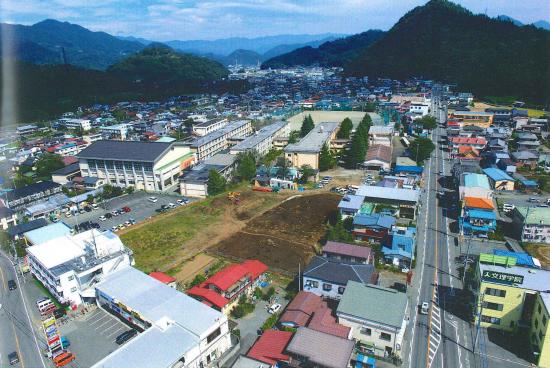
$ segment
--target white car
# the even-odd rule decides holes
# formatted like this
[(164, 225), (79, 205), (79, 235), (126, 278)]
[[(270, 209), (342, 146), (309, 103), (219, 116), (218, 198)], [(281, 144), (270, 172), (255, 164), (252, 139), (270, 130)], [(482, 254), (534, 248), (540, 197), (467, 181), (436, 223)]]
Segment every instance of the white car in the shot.
[(148, 200), (149, 201), (153, 203), (155, 203), (159, 200), (158, 199), (157, 197), (149, 197)]
[(421, 304), (420, 313), (423, 314), (428, 314), (429, 308), (429, 304), (428, 302), (424, 302)]
[(278, 312), (281, 308), (282, 307), (281, 304), (276, 303), (276, 304), (271, 305), (268, 310), (269, 315), (270, 314), (274, 314)]
[(173, 203), (171, 202), (166, 205), (170, 208), (174, 208), (177, 206)]
[(99, 205), (98, 207), (98, 204), (94, 203), (91, 205), (93, 209), (98, 209)]
[(107, 218), (103, 215), (99, 217), (99, 220), (102, 221), (106, 221)]

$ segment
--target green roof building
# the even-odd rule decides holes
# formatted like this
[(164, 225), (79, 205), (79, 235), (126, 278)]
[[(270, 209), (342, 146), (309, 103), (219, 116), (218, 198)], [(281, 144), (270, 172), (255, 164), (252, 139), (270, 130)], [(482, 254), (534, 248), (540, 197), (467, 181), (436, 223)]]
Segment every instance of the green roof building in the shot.
[(521, 240), (524, 242), (539, 243), (550, 243), (550, 207), (517, 207), (512, 214), (515, 223), (521, 232)]

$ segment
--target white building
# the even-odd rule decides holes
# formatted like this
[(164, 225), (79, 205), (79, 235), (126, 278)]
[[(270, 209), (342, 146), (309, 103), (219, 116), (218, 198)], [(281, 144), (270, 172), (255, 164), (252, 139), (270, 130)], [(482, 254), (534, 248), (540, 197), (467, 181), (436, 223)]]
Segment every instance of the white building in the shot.
[(516, 207), (512, 214), (514, 220), (521, 232), (521, 242), (542, 243), (550, 243), (550, 208), (538, 207)]
[(83, 131), (88, 131), (92, 128), (91, 121), (88, 119), (64, 118), (58, 119), (60, 120), (58, 121), (68, 129), (80, 129)]
[(226, 118), (218, 118), (214, 119), (208, 120), (207, 121), (199, 123), (193, 126), (193, 134), (200, 136), (204, 136), (220, 129), (227, 125), (228, 121)]
[(54, 238), (42, 243), (27, 248), (27, 257), (31, 273), (45, 286), (60, 303), (67, 303), (78, 305), (84, 302), (90, 302), (95, 296), (94, 284), (102, 277), (110, 273), (133, 264), (133, 253), (125, 247), (117, 235), (109, 231), (103, 232), (93, 229), (76, 235), (67, 235)]
[(227, 180), (230, 181), (236, 164), (236, 157), (235, 155), (219, 153), (205, 160), (184, 173), (179, 179), (180, 187), (180, 194), (184, 196), (204, 198), (208, 195), (208, 180), (210, 171), (215, 170)]
[(353, 339), (360, 344), (371, 350), (373, 354), (380, 356), (401, 355), (403, 338), (407, 323), (406, 312), (408, 304), (407, 295), (392, 289), (371, 285), (366, 285), (352, 281), (347, 284), (346, 290), (340, 300), (337, 310), (338, 323), (351, 328), (351, 334)]
[(102, 135), (104, 139), (125, 140), (128, 136), (128, 134), (131, 128), (129, 124), (118, 124), (110, 126), (102, 126), (99, 128)]
[(221, 366), (223, 354), (231, 348), (231, 340), (227, 317), (221, 313), (186, 295), (131, 267), (127, 267), (112, 274), (96, 285), (97, 302), (99, 306), (123, 318), (143, 331), (119, 348), (95, 364), (92, 368), (201, 368)]
[(252, 133), (251, 121), (247, 120), (240, 120), (238, 121), (234, 121), (229, 123), (222, 128), (216, 131), (201, 137), (192, 140), (185, 143), (187, 145), (196, 153), (197, 159), (199, 162), (205, 159), (213, 156), (223, 150), (229, 148), (229, 144), (228, 139), (235, 137), (246, 137)]
[(125, 141), (102, 140), (95, 142), (85, 149), (78, 155), (81, 174), (84, 178), (91, 177), (98, 178), (112, 185), (123, 187), (133, 186), (136, 190), (155, 191), (162, 191), (171, 189), (178, 184), (178, 178), (183, 170), (193, 165), (195, 161), (195, 156), (188, 146), (176, 142), (172, 143)]
[(409, 107), (409, 112), (413, 113), (414, 114), (418, 114), (422, 116), (428, 115), (430, 111), (430, 104), (426, 103), (412, 103)]
[(231, 154), (237, 154), (242, 152), (255, 151), (259, 156), (263, 156), (269, 152), (273, 147), (273, 142), (276, 137), (288, 137), (290, 133), (290, 126), (288, 122), (283, 121), (279, 121), (263, 127), (253, 135), (245, 139), (231, 148), (230, 151)]

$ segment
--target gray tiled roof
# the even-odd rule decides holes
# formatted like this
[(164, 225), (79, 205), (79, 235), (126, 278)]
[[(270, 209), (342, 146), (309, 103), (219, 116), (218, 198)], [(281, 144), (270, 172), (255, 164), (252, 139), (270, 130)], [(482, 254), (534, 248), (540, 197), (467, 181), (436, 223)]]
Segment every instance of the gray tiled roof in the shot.
[(407, 304), (407, 295), (392, 289), (371, 285), (366, 285), (352, 281), (349, 281), (337, 309), (337, 314), (342, 314), (366, 320), (391, 326), (397, 328), (401, 327), (405, 315)]
[(129, 161), (137, 161), (154, 162), (165, 151), (173, 144), (171, 143), (148, 142), (132, 141), (101, 140), (95, 142), (78, 154), (78, 158), (91, 159)]
[(303, 276), (332, 283), (332, 284), (345, 285), (351, 280), (363, 283), (377, 283), (377, 274), (373, 265), (369, 264), (355, 264), (329, 260), (319, 256), (314, 256), (303, 272)]

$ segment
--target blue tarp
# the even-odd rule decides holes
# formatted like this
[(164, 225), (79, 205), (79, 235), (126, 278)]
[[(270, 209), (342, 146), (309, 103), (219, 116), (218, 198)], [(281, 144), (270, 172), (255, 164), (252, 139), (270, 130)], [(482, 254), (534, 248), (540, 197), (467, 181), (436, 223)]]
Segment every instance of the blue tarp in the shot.
[(417, 166), (403, 166), (399, 165), (401, 166), (395, 166), (394, 172), (396, 173), (400, 172), (404, 172), (417, 174), (421, 174), (423, 171), (423, 167)]
[(494, 212), (490, 211), (479, 210), (475, 209), (468, 210), (468, 214), (470, 218), (475, 218), (491, 220), (496, 220), (496, 215)]

